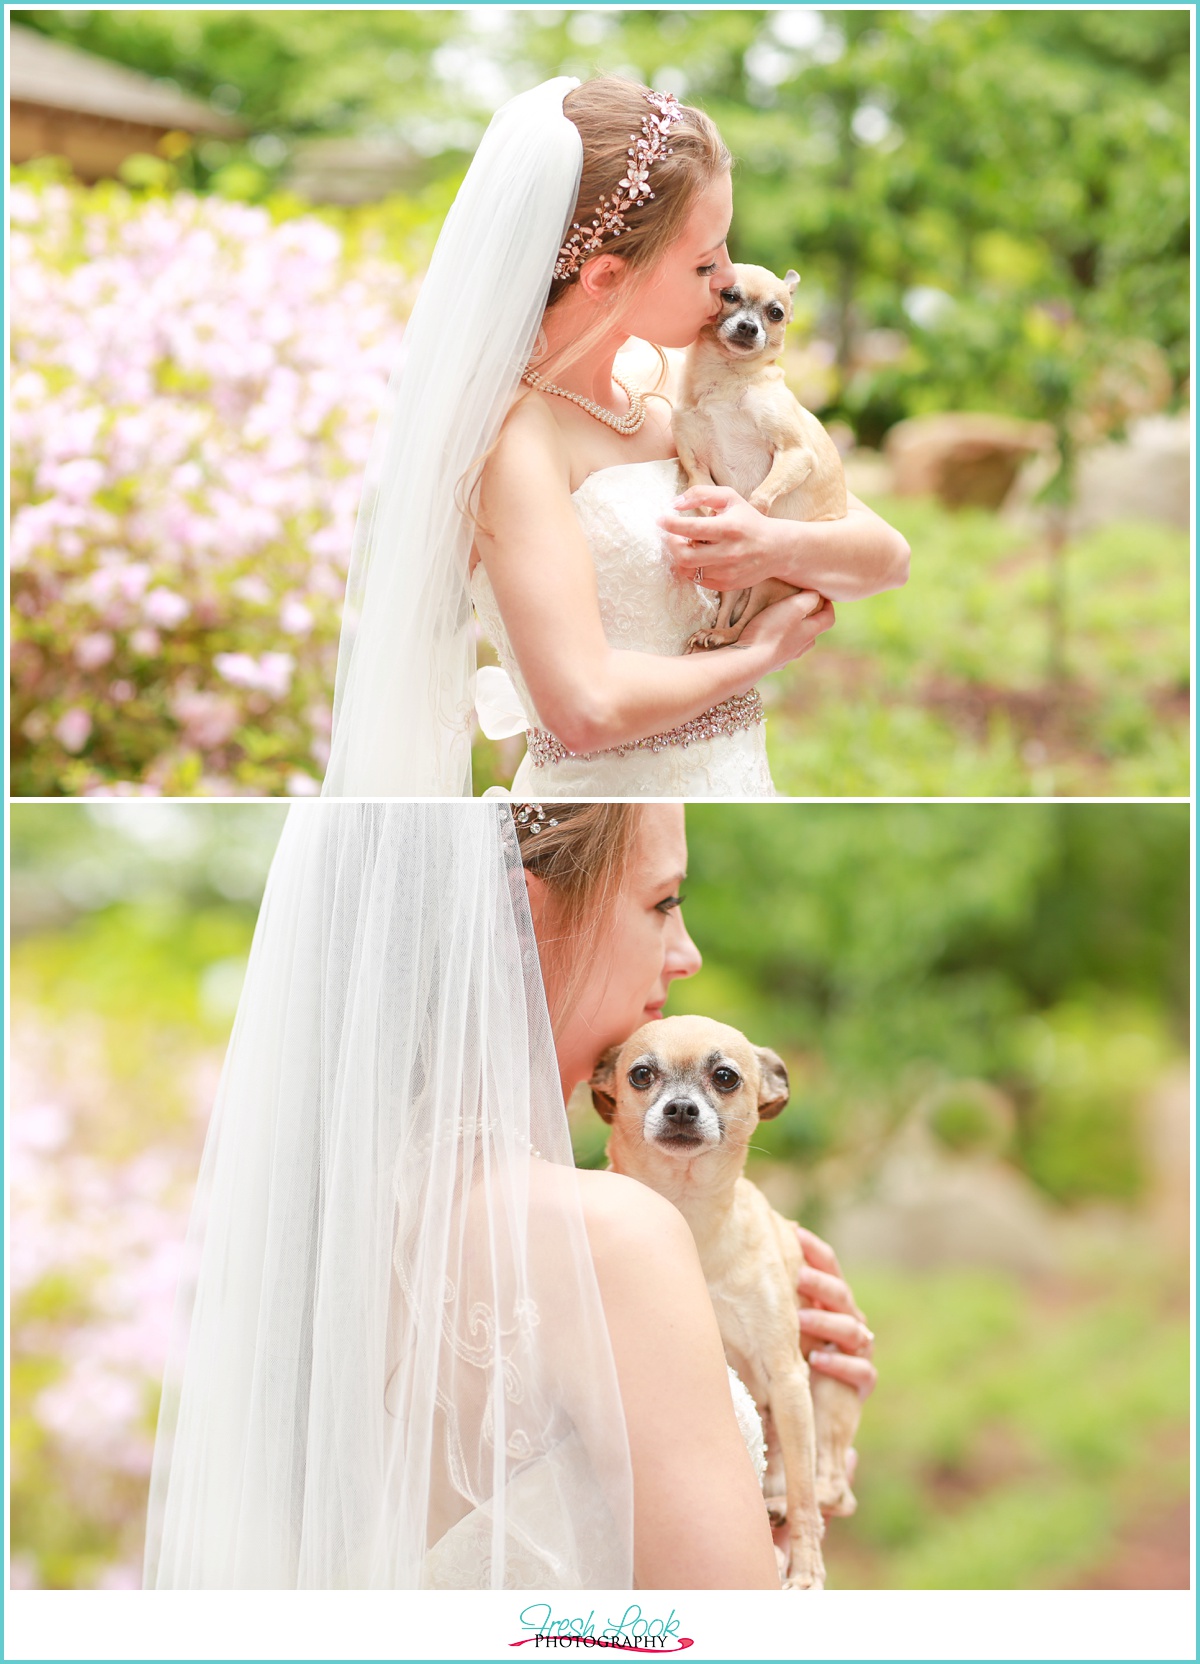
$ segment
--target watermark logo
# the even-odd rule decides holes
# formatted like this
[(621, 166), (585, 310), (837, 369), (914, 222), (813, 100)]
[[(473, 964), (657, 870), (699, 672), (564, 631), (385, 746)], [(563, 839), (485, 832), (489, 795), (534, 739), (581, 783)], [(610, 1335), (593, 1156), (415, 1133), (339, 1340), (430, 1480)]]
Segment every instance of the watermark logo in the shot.
[(597, 1621), (594, 1609), (585, 1616), (555, 1615), (550, 1603), (540, 1602), (525, 1607), (519, 1615), (520, 1627), (529, 1633), (508, 1644), (515, 1648), (531, 1647), (535, 1652), (542, 1649), (577, 1648), (660, 1655), (684, 1651), (694, 1645), (694, 1639), (680, 1635), (678, 1618), (674, 1608), (664, 1617), (647, 1615), (639, 1605), (630, 1605), (619, 1618)]

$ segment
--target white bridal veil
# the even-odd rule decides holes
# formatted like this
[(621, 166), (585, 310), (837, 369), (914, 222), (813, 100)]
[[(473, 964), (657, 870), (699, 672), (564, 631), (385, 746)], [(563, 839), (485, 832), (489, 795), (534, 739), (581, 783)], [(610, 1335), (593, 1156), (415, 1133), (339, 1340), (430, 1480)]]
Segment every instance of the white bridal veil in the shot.
[(610, 1346), (582, 1217), (515, 829), (503, 804), (293, 804), (269, 877), (200, 1173), (154, 1456), (145, 1566), (146, 1587), (631, 1588), (632, 1494), (627, 1440)]
[(582, 165), (581, 136), (562, 111), (562, 99), (578, 81), (564, 76), (539, 85), (502, 106), (489, 125), (445, 222), (404, 337), (372, 447), (356, 526), (339, 651), (331, 754), (322, 791), (329, 797), (462, 796), (471, 793), (470, 731), (475, 665), (468, 573), (472, 534), (460, 509), (462, 477), (495, 440), (535, 344), (556, 259), (576, 200)]

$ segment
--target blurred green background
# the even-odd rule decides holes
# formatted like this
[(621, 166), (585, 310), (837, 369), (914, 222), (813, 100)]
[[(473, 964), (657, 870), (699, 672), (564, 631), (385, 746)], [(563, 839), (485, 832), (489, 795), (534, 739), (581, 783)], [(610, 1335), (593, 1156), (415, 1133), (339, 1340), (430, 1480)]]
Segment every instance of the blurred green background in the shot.
[[(755, 1136), (752, 1173), (778, 1207), (833, 1241), (876, 1333), (881, 1386), (863, 1416), (858, 1517), (831, 1523), (826, 1547), (831, 1587), (1186, 1587), (1188, 1573), (1190, 1100), (1188, 1078), (1188, 807), (1162, 805), (709, 805), (690, 808), (687, 920), (706, 962), (671, 1002), (733, 1022), (786, 1057), (793, 1085), (790, 1107)], [(12, 1543), (14, 1584), (135, 1586), (158, 1383), (191, 1185), (282, 808), (137, 804), (12, 807)], [(602, 1163), (603, 1127), (584, 1100), (571, 1106), (578, 1160)]]
[[(788, 368), (793, 387), (848, 447), (851, 487), (906, 533), (915, 553), (908, 589), (840, 609), (838, 628), (801, 667), (767, 682), (774, 777), (785, 795), (1185, 795), (1188, 789), (1190, 22), (1186, 9), (594, 9), (489, 7), (382, 10), (16, 9), (16, 23), (137, 70), (243, 123), (237, 140), (167, 133), (158, 153), (129, 156), (117, 184), (78, 187), (102, 217), (124, 192), (135, 204), (186, 191), (263, 205), (273, 221), (319, 218), (342, 238), (347, 285), (366, 259), (391, 262), (412, 290), (489, 113), (508, 95), (551, 73), (625, 72), (699, 102), (715, 117), (737, 160), (733, 256), (803, 273)], [(81, 795), (130, 777), (171, 793), (311, 790), (322, 761), (289, 707), (246, 719), (232, 744), (197, 750), (165, 694), (172, 665), (137, 661), (121, 677), (139, 691), (139, 722), (122, 725), (98, 693), (40, 681), (18, 712), (14, 774), (19, 793)], [(1051, 448), (1020, 476), (1003, 512), (898, 495), (878, 452), (903, 419), (981, 411), (1045, 424)], [(521, 745), (476, 745), (476, 790), (511, 779)], [(298, 522), (255, 560), (268, 574), (295, 566), (313, 526)], [(278, 646), (264, 619), (233, 608), (219, 645)], [(87, 745), (52, 738), (70, 696), (103, 719)], [(24, 603), (32, 618), (65, 592), (56, 568)], [(58, 176), (45, 158), (14, 170), (31, 188)], [(208, 624), (187, 648), (204, 665), (218, 640)], [(324, 624), (308, 643), (311, 664), (333, 647)]]

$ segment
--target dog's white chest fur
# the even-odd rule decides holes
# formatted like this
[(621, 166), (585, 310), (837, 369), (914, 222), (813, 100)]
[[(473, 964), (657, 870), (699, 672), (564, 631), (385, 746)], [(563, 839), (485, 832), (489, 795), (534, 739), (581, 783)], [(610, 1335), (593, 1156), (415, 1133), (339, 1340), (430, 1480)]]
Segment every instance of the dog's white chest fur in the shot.
[(706, 458), (715, 483), (733, 488), (746, 499), (762, 483), (771, 467), (773, 452), (764, 435), (766, 410), (764, 397), (756, 386), (741, 387), (732, 398), (725, 388), (700, 389), (695, 411), (698, 426), (702, 428)]

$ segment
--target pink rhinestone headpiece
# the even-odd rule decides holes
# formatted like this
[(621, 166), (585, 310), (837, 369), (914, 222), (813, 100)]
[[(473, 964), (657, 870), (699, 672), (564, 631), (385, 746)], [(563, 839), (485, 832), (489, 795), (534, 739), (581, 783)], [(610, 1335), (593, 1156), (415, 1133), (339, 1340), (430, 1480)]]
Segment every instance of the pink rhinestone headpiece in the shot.
[(631, 135), (627, 173), (618, 183), (613, 196), (600, 200), (598, 214), (589, 228), (575, 222), (571, 235), (561, 247), (553, 272), (555, 280), (572, 276), (589, 255), (599, 248), (606, 236), (619, 236), (625, 228), (624, 212), (655, 196), (649, 185), (649, 172), (653, 163), (673, 153), (665, 142), (672, 124), (683, 117), (683, 110), (673, 95), (649, 91), (645, 96), (653, 111), (643, 119), (641, 136)]

